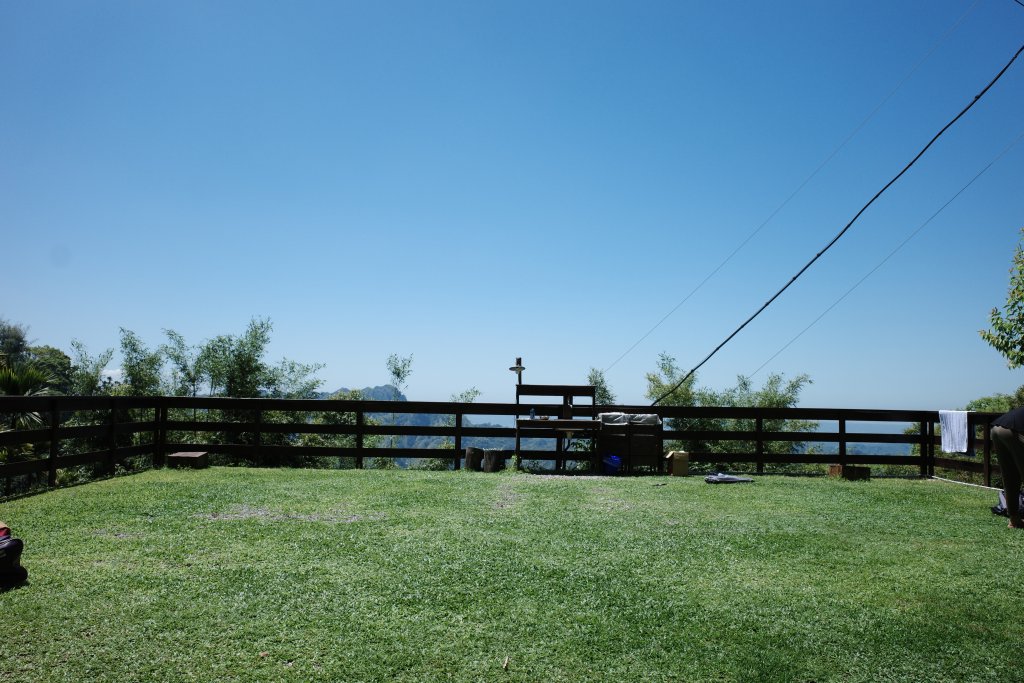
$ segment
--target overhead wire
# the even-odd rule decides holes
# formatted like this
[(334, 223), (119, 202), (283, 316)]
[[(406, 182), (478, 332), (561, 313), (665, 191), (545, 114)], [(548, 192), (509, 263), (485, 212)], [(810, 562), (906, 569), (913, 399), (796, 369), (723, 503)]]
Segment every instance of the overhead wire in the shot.
[(982, 0), (975, 0), (971, 5), (954, 23), (929, 49), (924, 55), (896, 85), (869, 113), (779, 205), (750, 233), (702, 280), (681, 300), (624, 352), (602, 371), (607, 372), (627, 356), (664, 323), (724, 267), (790, 203), (874, 117), (878, 112), (904, 85), (965, 20)]
[(730, 334), (701, 361), (667, 391), (658, 396), (651, 405), (657, 405), (681, 386), (702, 366), (751, 322), (755, 319), (786, 291), (794, 283), (822, 256), (829, 251), (871, 205), (911, 168), (932, 146), (940, 137), (972, 108), (1001, 78), (1024, 50), (1023, 44), (1013, 56), (988, 84), (957, 114), (938, 131), (918, 153), (863, 206), (843, 228), (780, 289)]
[(985, 166), (934, 213), (911, 233), (874, 267), (863, 276), (810, 323), (778, 350), (747, 377), (753, 377), (800, 338), (859, 287), (863, 283), (883, 266), (926, 227), (964, 192), (987, 172), (994, 165), (1015, 147), (1024, 137), (1023, 132), (1007, 146), (991, 161)]

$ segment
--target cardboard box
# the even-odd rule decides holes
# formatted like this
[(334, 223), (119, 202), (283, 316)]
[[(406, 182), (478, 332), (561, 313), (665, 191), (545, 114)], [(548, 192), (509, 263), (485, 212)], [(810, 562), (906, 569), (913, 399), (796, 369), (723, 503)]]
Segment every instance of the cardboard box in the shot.
[(665, 457), (668, 462), (671, 476), (688, 476), (689, 460), (689, 456), (688, 452), (682, 451), (670, 451)]

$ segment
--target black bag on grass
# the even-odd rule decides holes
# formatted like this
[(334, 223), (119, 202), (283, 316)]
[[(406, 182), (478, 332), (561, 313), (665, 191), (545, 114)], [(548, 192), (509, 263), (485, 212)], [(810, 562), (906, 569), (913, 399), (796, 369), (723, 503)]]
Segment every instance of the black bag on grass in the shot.
[(6, 589), (27, 580), (27, 570), (19, 564), (23, 548), (23, 542), (19, 539), (12, 537), (8, 528), (0, 522), (1, 530), (7, 533), (0, 535), (0, 589)]

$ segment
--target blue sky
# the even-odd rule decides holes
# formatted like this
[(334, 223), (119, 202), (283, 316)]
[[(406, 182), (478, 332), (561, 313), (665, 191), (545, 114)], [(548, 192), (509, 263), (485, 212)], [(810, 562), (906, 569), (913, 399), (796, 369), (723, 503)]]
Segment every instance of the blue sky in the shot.
[[(5, 261), (0, 316), (29, 326), (33, 340), (67, 349), (75, 337), (94, 352), (117, 345), (119, 326), (131, 329), (155, 346), (169, 327), (193, 342), (242, 330), (254, 315), (275, 323), (272, 357), (322, 363), (326, 388), (384, 384), (387, 354), (414, 355), (409, 397), (436, 401), (475, 385), (487, 402), (513, 400), (511, 361), (522, 355), (530, 383), (582, 383), (590, 366), (602, 369), (622, 402), (644, 403), (645, 375), (664, 351), (691, 368), (787, 281), (954, 115), (971, 100), (1024, 43), (1024, 8), (1012, 0), (732, 3), (677, 2), (0, 2), (0, 206)], [(1006, 295), (1011, 257), (1024, 221), (1024, 143), (1016, 145), (848, 297), (755, 375), (757, 384), (770, 372), (811, 375), (802, 406), (947, 409), (1024, 383), (977, 334)], [(699, 383), (722, 389), (761, 367), (1024, 133), (1024, 61), (1020, 63), (782, 297), (700, 370)], [(616, 361), (747, 239), (866, 118), (868, 122), (735, 256), (629, 354)]]

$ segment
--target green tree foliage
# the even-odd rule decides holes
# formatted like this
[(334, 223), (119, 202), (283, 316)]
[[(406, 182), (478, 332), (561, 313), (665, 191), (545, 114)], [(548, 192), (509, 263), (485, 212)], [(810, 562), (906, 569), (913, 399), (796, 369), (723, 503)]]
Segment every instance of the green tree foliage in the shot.
[(616, 405), (617, 399), (608, 384), (603, 371), (591, 366), (588, 373), (586, 384), (591, 385), (595, 387), (595, 405)]
[(4, 379), (5, 393), (19, 395), (57, 394), (67, 393), (70, 388), (70, 358), (58, 349), (47, 346), (31, 346), (27, 336), (29, 327), (0, 318), (0, 368), (8, 369)]
[(124, 328), (120, 328), (120, 340), (122, 360), (121, 379), (115, 386), (113, 393), (131, 396), (154, 396), (163, 394), (162, 375), (164, 356), (160, 350), (150, 350), (135, 333)]
[(391, 354), (387, 359), (386, 365), (390, 376), (391, 383), (398, 391), (398, 393), (404, 393), (408, 379), (412, 371), (413, 356), (401, 357), (396, 354)]
[[(661, 405), (671, 406), (786, 408), (798, 406), (801, 390), (812, 381), (805, 373), (788, 380), (779, 374), (771, 374), (760, 389), (755, 389), (749, 377), (738, 376), (736, 386), (722, 391), (695, 387), (696, 375), (692, 377), (661, 401)], [(673, 430), (696, 431), (755, 431), (755, 419), (697, 418), (675, 418), (668, 421), (668, 427)], [(652, 400), (662, 395), (678, 382), (683, 375), (674, 358), (663, 353), (659, 358), (657, 371), (647, 374), (647, 396)], [(673, 443), (668, 447), (699, 453), (754, 453), (755, 445), (753, 441), (739, 439), (735, 441), (711, 441), (700, 439), (691, 439)], [(764, 420), (762, 430), (776, 432), (813, 432), (817, 427), (817, 422), (798, 420)], [(790, 453), (803, 449), (804, 443), (778, 442), (767, 441), (765, 445), (765, 453)]]
[(285, 359), (273, 366), (266, 360), (267, 348), (271, 340), (272, 323), (267, 319), (254, 318), (242, 335), (220, 335), (206, 342), (197, 352), (189, 347), (177, 333), (167, 332), (171, 343), (163, 347), (165, 354), (169, 354), (177, 387), (191, 391), (204, 380), (208, 382), (209, 395), (240, 398), (263, 397), (286, 398), (313, 398), (322, 381), (313, 376), (323, 364), (304, 364)]
[(991, 396), (981, 397), (968, 402), (964, 409), (968, 411), (983, 412), (1005, 413), (1017, 407), (1024, 405), (1024, 385), (1017, 389), (1013, 395), (1000, 393), (995, 394)]
[(161, 352), (166, 358), (170, 366), (170, 375), (167, 386), (171, 395), (178, 396), (197, 396), (206, 374), (205, 368), (201, 358), (201, 349), (195, 346), (188, 345), (181, 334), (173, 330), (165, 329), (164, 332), (169, 341), (160, 347)]
[[(44, 396), (53, 393), (49, 386), (54, 382), (53, 377), (40, 368), (30, 364), (17, 363), (11, 366), (0, 366), (0, 395), (13, 396)], [(32, 412), (2, 414), (3, 427), (0, 431), (11, 429), (26, 429), (44, 426), (44, 420), (38, 413)], [(0, 449), (1, 456), (4, 449)]]
[[(220, 335), (206, 342), (198, 351), (190, 350), (183, 340), (171, 336), (171, 345), (176, 355), (181, 351), (177, 361), (172, 360), (172, 375), (177, 369), (179, 380), (190, 372), (196, 382), (200, 377), (208, 383), (209, 395), (239, 398), (269, 397), (274, 398), (313, 398), (322, 381), (313, 376), (323, 365), (299, 363), (286, 359), (275, 365), (268, 362), (266, 357), (273, 324), (267, 319), (253, 318), (242, 335)], [(259, 416), (253, 411), (230, 410), (219, 413), (222, 419), (239, 422), (253, 422), (259, 417), (265, 423), (289, 424), (306, 422), (309, 418), (306, 413), (265, 411)], [(299, 442), (299, 435), (284, 433), (266, 433), (261, 440), (262, 445), (280, 445)], [(225, 434), (220, 437), (226, 442), (247, 444), (254, 443), (254, 434)], [(243, 459), (258, 465), (269, 464), (293, 465), (305, 463), (303, 458), (286, 461), (278, 459), (266, 463)]]
[(242, 336), (220, 335), (208, 341), (204, 346), (200, 354), (209, 382), (209, 392), (210, 396), (253, 397), (260, 396), (270, 382), (270, 370), (264, 359), (272, 328), (271, 321), (263, 319), (252, 319)]
[(28, 327), (0, 318), (0, 365), (11, 366), (23, 362), (30, 343), (27, 338)]
[[(413, 356), (402, 357), (396, 354), (390, 354), (385, 363), (390, 377), (390, 383), (396, 390), (396, 395), (403, 394), (412, 371)], [(395, 468), (396, 464), (393, 458), (376, 458), (371, 461), (371, 467), (385, 469)], [(392, 448), (397, 442), (397, 438), (393, 435), (387, 439), (387, 447)], [(391, 413), (389, 424), (395, 425), (397, 421), (397, 414)]]
[(0, 394), (8, 396), (31, 396), (50, 395), (53, 391), (49, 388), (54, 379), (41, 368), (31, 364), (18, 363), (11, 366), (0, 366)]
[(61, 350), (51, 346), (33, 346), (28, 348), (28, 354), (31, 364), (47, 374), (51, 379), (50, 387), (55, 394), (69, 394), (72, 389), (72, 378), (73, 370), (71, 358)]
[[(1006, 358), (1008, 367), (1013, 370), (1024, 365), (1024, 249), (1019, 241), (1013, 256), (1013, 261), (1010, 271), (1010, 282), (1006, 302), (1002, 312), (997, 308), (993, 308), (990, 315), (990, 329), (978, 331), (982, 338)], [(1020, 231), (1024, 236), (1024, 227)]]
[[(662, 396), (678, 383), (684, 374), (673, 357), (664, 352), (659, 355), (656, 371), (646, 374), (647, 387), (646, 396), (652, 401)], [(690, 406), (695, 405), (693, 392), (696, 379), (696, 375), (691, 375), (687, 380), (662, 399), (660, 404), (666, 406)]]
[[(0, 395), (17, 396), (44, 396), (53, 393), (51, 386), (55, 379), (43, 369), (33, 364), (20, 361), (10, 365), (0, 363)], [(45, 426), (45, 419), (38, 412), (19, 412), (17, 413), (0, 413), (0, 431), (39, 428)], [(0, 463), (19, 460), (31, 455), (33, 447), (29, 445), (10, 447), (0, 447)]]
[(89, 354), (84, 344), (78, 340), (72, 340), (73, 356), (71, 378), (71, 395), (90, 396), (103, 394), (111, 387), (110, 379), (104, 377), (104, 372), (113, 357), (113, 349), (107, 349), (94, 357)]

